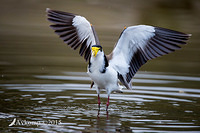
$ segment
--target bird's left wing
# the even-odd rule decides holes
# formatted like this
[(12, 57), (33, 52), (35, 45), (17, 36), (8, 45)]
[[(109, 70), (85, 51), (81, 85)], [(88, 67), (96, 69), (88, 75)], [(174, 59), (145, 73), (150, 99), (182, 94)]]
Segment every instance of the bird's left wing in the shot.
[(109, 65), (111, 65), (118, 73), (118, 77), (123, 84), (129, 89), (131, 88), (131, 82), (130, 82), (132, 78), (141, 66), (147, 62), (147, 61), (152, 59), (172, 52), (176, 50), (182, 48), (178, 45), (181, 45), (186, 44), (186, 41), (190, 35), (180, 32), (167, 29), (163, 28), (156, 27), (144, 25), (139, 25), (137, 26), (132, 26), (125, 29), (124, 30), (121, 34), (119, 39), (113, 51), (110, 55), (109, 58), (110, 58)]
[(99, 45), (99, 41), (96, 33), (93, 26), (91, 25), (89, 21), (87, 21), (84, 17), (70, 13), (65, 12), (61, 11), (52, 10), (48, 8), (47, 7), (46, 13), (47, 11), (48, 20), (54, 24), (49, 26), (54, 30), (55, 30), (55, 33), (59, 35), (62, 40), (72, 48), (75, 50), (80, 46), (81, 46), (79, 53), (82, 57), (84, 55), (85, 60), (86, 60), (87, 62), (91, 55), (91, 46), (94, 45)]

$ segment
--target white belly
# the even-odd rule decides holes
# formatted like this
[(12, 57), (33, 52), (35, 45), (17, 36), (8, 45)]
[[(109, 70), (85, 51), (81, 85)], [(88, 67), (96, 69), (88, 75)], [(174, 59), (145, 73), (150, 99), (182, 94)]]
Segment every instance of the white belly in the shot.
[(109, 67), (107, 67), (107, 69), (105, 73), (101, 73), (98, 69), (94, 71), (91, 74), (89, 71), (87, 72), (90, 77), (100, 89), (107, 89), (105, 90), (109, 89), (113, 90), (118, 89), (118, 81), (117, 72), (113, 69)]

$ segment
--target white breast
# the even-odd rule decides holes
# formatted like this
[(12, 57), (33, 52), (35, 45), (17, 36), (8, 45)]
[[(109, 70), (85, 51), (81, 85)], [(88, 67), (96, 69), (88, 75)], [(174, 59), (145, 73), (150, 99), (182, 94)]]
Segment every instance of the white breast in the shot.
[(95, 57), (92, 56), (90, 60), (91, 65), (87, 72), (90, 77), (95, 84), (97, 88), (104, 89), (106, 89), (107, 93), (109, 93), (109, 95), (112, 91), (120, 89), (118, 85), (118, 78), (117, 71), (113, 69), (113, 67), (109, 65), (110, 66), (106, 67), (106, 71), (104, 72), (101, 71), (103, 70), (105, 65), (104, 54), (103, 52), (98, 52), (97, 56)]

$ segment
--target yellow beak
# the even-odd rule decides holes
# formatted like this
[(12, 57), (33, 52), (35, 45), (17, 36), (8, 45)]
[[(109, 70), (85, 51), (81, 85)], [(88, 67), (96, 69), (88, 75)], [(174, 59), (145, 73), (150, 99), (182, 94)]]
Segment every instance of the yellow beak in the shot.
[(97, 54), (100, 49), (101, 48), (96, 47), (92, 47), (92, 54), (95, 58)]

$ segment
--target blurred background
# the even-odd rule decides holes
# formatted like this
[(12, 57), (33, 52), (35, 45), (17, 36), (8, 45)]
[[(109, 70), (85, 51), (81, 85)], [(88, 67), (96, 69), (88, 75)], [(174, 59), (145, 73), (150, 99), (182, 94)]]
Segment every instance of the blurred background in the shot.
[(105, 53), (109, 54), (113, 48), (124, 26), (128, 26), (142, 24), (157, 26), (172, 29), (191, 34), (193, 36), (188, 40), (188, 45), (184, 46), (181, 50), (169, 55), (150, 61), (139, 70), (142, 71), (148, 71), (161, 72), (178, 73), (199, 76), (200, 74), (200, 37), (200, 0), (139, 0), (61, 0), (57, 1), (53, 0), (1, 0), (0, 3), (0, 83), (41, 82), (32, 79), (31, 74), (61, 74), (60, 71), (78, 71), (85, 72), (87, 63), (78, 55), (78, 51), (74, 51), (65, 44), (58, 37), (49, 27), (50, 23), (46, 20), (46, 8), (48, 8), (70, 12), (84, 16), (94, 25), (100, 40), (101, 44), (104, 48)]

